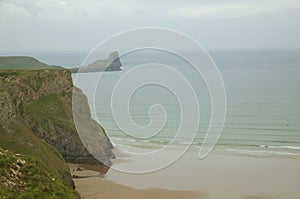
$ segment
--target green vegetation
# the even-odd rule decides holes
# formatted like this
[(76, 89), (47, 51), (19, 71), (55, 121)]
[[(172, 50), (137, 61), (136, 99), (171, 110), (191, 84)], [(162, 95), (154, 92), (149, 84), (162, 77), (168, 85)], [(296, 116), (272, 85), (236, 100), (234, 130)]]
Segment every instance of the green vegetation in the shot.
[[(0, 70), (0, 146), (2, 155), (0, 155), (0, 198), (80, 198), (74, 189), (74, 185), (69, 170), (61, 154), (54, 147), (50, 145), (44, 140), (36, 136), (33, 132), (29, 115), (27, 109), (31, 113), (28, 107), (32, 103), (39, 101), (36, 96), (42, 96), (46, 99), (47, 93), (65, 89), (63, 85), (69, 84), (69, 80), (64, 80), (65, 76), (71, 75), (68, 70), (50, 70)], [(16, 169), (14, 156), (11, 154), (20, 154), (27, 162), (31, 162), (29, 167), (18, 168), (22, 175), (16, 179), (11, 176), (11, 168)], [(58, 84), (62, 83), (63, 87), (53, 85), (52, 81), (58, 81)], [(13, 186), (7, 186), (9, 181), (13, 181)], [(47, 117), (47, 108), (44, 112), (44, 117)], [(9, 150), (4, 153), (2, 149)], [(64, 109), (59, 113), (63, 114)], [(54, 181), (48, 179), (55, 179)]]
[[(52, 131), (51, 126), (55, 126), (65, 130), (66, 131), (70, 131), (74, 132), (76, 131), (74, 123), (70, 118), (72, 118), (72, 114), (70, 104), (71, 106), (71, 100), (72, 92), (62, 92), (60, 93), (50, 94), (42, 97), (38, 100), (33, 102), (26, 107), (26, 112), (29, 117), (45, 131)], [(49, 121), (51, 121), (51, 125), (49, 125)], [(70, 107), (70, 109), (67, 108)]]
[(0, 182), (0, 198), (54, 198), (79, 198), (79, 195), (73, 190), (69, 187), (64, 184), (57, 176), (52, 175), (45, 170), (39, 160), (32, 156), (28, 155), (15, 154), (7, 150), (0, 149), (0, 173), (1, 177)]
[(26, 126), (19, 123), (14, 123), (10, 128), (11, 132), (3, 131), (5, 130), (0, 131), (0, 146), (11, 151), (15, 153), (26, 154), (35, 157), (40, 160), (41, 165), (43, 166), (45, 170), (58, 178), (61, 178), (61, 173), (65, 173), (67, 176), (68, 169), (64, 162), (62, 156), (52, 147), (42, 140), (33, 135), (31, 131)]
[(20, 69), (24, 70), (41, 69), (57, 68), (59, 67), (50, 66), (35, 59), (35, 58), (27, 56), (0, 56), (0, 69), (15, 69), (19, 70)]

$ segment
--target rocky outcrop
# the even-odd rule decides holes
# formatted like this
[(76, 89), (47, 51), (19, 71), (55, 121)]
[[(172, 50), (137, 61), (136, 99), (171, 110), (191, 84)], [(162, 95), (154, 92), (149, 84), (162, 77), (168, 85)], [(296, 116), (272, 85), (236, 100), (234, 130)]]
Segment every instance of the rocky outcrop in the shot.
[(121, 70), (121, 66), (122, 66), (119, 56), (118, 52), (115, 51), (115, 52), (110, 53), (109, 57), (107, 59), (103, 60), (100, 59), (86, 66), (82, 66), (79, 68), (74, 68), (72, 69), (72, 73), (86, 73), (93, 72), (112, 71), (117, 71)]
[(82, 141), (84, 142), (86, 147), (88, 148), (90, 153), (99, 160), (106, 165), (111, 165), (109, 160), (115, 156), (111, 152), (112, 144), (106, 139), (108, 139), (104, 129), (95, 121), (92, 119), (90, 110), (87, 102), (87, 98), (79, 88), (75, 88), (73, 92), (73, 105), (74, 121), (76, 124), (76, 128)]
[(5, 126), (10, 123), (10, 121), (15, 119), (16, 115), (16, 110), (14, 106), (13, 101), (8, 93), (4, 91), (5, 92), (0, 92), (0, 107), (1, 111), (0, 112), (0, 117), (3, 124)]

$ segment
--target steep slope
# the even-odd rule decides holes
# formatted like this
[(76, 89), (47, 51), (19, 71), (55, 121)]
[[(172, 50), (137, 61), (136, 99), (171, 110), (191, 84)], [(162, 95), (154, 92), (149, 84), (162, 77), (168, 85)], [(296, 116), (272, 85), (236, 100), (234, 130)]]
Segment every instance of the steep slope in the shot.
[(26, 155), (16, 154), (0, 148), (0, 177), (1, 175), (0, 184), (0, 197), (3, 198), (79, 198), (79, 196), (74, 190), (67, 186), (59, 179), (57, 179), (57, 176), (50, 173), (46, 171), (40, 161), (32, 156)]
[[(104, 174), (108, 170), (110, 163), (109, 159), (114, 157), (111, 151), (112, 146), (104, 131), (100, 125), (95, 123), (91, 118), (85, 119), (98, 127), (100, 135), (102, 132), (101, 143), (101, 154), (103, 154), (103, 162), (99, 162), (88, 152), (81, 142), (75, 128), (72, 115), (72, 91), (73, 87), (70, 71), (59, 69), (48, 69), (46, 70), (0, 70), (0, 147), (8, 150), (13, 153), (23, 154), (27, 156), (35, 158), (39, 163), (40, 168), (44, 169), (47, 175), (53, 176), (64, 185), (66, 190), (71, 189), (74, 185), (67, 167), (64, 160), (70, 162), (102, 165)], [(87, 104), (86, 97), (82, 94), (81, 98)], [(4, 168), (0, 166), (0, 172)]]

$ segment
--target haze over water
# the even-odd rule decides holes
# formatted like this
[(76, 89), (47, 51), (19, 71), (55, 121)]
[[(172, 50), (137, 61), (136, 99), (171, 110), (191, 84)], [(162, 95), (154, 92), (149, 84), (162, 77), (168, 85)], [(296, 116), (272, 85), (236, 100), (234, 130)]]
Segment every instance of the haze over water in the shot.
[[(296, 50), (256, 50), (258, 51), (217, 51), (210, 54), (219, 68), (225, 84), (227, 97), (227, 115), (224, 130), (214, 150), (246, 154), (269, 155), (300, 156), (300, 92), (299, 88), (300, 82), (300, 51)], [(144, 87), (135, 92), (130, 101), (130, 113), (133, 120), (140, 125), (147, 125), (150, 121), (148, 110), (154, 104), (162, 104), (167, 112), (167, 121), (161, 132), (156, 136), (146, 139), (140, 139), (128, 136), (121, 131), (116, 124), (111, 113), (110, 98), (113, 87), (122, 75), (137, 65), (148, 63), (159, 63), (173, 67), (186, 77), (190, 82), (198, 97), (201, 116), (200, 125), (196, 138), (193, 143), (196, 146), (200, 146), (208, 126), (210, 115), (210, 99), (205, 84), (202, 79), (188, 63), (176, 56), (163, 52), (145, 50), (140, 52), (134, 52), (121, 57), (123, 71), (115, 72), (105, 72), (97, 89), (95, 98), (96, 110), (95, 115), (104, 127), (115, 145), (125, 147), (132, 146), (145, 148), (158, 148), (170, 142), (176, 133), (180, 119), (180, 108), (175, 96), (171, 92), (160, 86), (150, 85)], [(181, 141), (173, 144), (183, 145), (188, 144), (183, 136)], [(98, 74), (79, 74), (88, 79)], [(142, 72), (151, 75), (156, 75), (150, 69), (146, 69)], [(86, 90), (90, 85), (81, 85), (82, 89)], [(90, 93), (86, 91), (89, 99), (94, 100)], [(175, 85), (180, 87), (180, 82), (174, 82)], [(190, 133), (188, 128), (186, 134)], [(191, 114), (190, 119), (194, 119)]]

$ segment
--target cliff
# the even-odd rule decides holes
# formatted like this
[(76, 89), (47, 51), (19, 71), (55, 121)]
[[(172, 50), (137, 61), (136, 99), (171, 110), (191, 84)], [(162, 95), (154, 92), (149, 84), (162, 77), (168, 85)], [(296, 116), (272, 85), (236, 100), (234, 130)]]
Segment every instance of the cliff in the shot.
[(74, 68), (71, 70), (73, 74), (74, 73), (84, 73), (93, 72), (112, 71), (118, 71), (122, 69), (120, 68), (122, 65), (119, 56), (118, 52), (115, 51), (115, 52), (110, 53), (109, 57), (107, 59), (101, 60), (100, 59), (86, 66), (83, 66), (79, 68)]
[[(6, 149), (12, 153), (16, 153), (21, 154), (35, 158), (41, 168), (43, 168), (48, 175), (52, 176), (64, 185), (70, 188), (74, 186), (68, 168), (64, 163), (66, 162), (93, 164), (101, 165), (104, 173), (109, 169), (110, 159), (115, 157), (111, 151), (112, 146), (102, 127), (91, 118), (88, 108), (84, 111), (87, 113), (83, 115), (88, 125), (94, 126), (93, 130), (97, 131), (98, 135), (102, 135), (99, 139), (101, 146), (99, 149), (102, 155), (100, 162), (91, 155), (83, 145), (78, 135), (74, 124), (72, 112), (72, 93), (73, 87), (70, 70), (61, 69), (44, 69), (40, 70), (0, 70), (0, 147)], [(79, 99), (88, 107), (87, 99), (82, 92), (75, 92), (80, 95)], [(66, 194), (69, 190), (65, 187)], [(0, 169), (3, 169), (1, 164)]]

